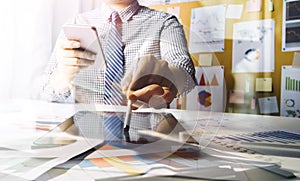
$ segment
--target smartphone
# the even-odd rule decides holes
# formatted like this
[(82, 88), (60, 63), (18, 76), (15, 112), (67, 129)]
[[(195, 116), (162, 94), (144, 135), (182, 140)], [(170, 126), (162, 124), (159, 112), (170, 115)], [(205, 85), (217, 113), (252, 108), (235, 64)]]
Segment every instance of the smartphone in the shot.
[(81, 48), (92, 52), (97, 54), (96, 60), (93, 66), (92, 64), (92, 67), (99, 69), (106, 69), (107, 65), (105, 59), (105, 57), (103, 53), (101, 43), (98, 37), (97, 29), (95, 27), (87, 25), (67, 24), (63, 26), (64, 33), (68, 40), (77, 40), (80, 42)]

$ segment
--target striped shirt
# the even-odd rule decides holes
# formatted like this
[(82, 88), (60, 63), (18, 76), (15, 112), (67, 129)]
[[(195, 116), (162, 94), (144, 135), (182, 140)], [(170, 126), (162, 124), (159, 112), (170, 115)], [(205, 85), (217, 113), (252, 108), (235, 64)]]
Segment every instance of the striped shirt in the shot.
[[(169, 64), (169, 66), (173, 66), (186, 72), (186, 79), (183, 91), (179, 94), (184, 95), (194, 87), (194, 75), (195, 73), (194, 66), (189, 54), (185, 37), (182, 25), (178, 21), (176, 17), (167, 13), (150, 9), (139, 5), (137, 1), (134, 1), (134, 3), (119, 12), (122, 22), (122, 40), (124, 45), (125, 71), (129, 69), (130, 66), (135, 64), (139, 57), (150, 54), (160, 60), (166, 60)], [(81, 102), (92, 102), (103, 103), (104, 81), (104, 71), (93, 69), (88, 69), (86, 70), (82, 70), (75, 78), (73, 83), (76, 85), (76, 101)], [(102, 8), (80, 14), (75, 18), (74, 23), (78, 24), (91, 25), (96, 27), (98, 32), (99, 38), (102, 45), (102, 49), (105, 50), (106, 44), (106, 39), (110, 26), (110, 15), (112, 11), (108, 7), (104, 6)], [(55, 94), (49, 87), (48, 89), (47, 82), (44, 87), (44, 98), (45, 94), (48, 100), (59, 102), (73, 102), (69, 93), (63, 94)], [(57, 63), (56, 60), (55, 51), (54, 51), (46, 72), (48, 78), (53, 71)], [(61, 33), (60, 38), (64, 38), (63, 32)]]

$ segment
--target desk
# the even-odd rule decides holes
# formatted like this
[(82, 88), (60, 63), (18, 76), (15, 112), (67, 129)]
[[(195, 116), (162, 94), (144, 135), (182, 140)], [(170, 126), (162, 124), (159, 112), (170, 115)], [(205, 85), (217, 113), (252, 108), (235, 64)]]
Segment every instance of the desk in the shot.
[[(20, 108), (11, 112), (9, 111), (0, 113), (1, 123), (0, 131), (2, 139), (1, 140), (1, 149), (0, 151), (7, 150), (6, 148), (15, 149), (27, 149), (32, 143), (32, 141), (46, 133), (44, 131), (33, 129), (27, 129), (24, 133), (24, 128), (34, 128), (36, 125), (36, 120), (41, 118), (46, 119), (55, 118), (62, 121), (75, 113), (74, 106), (67, 104), (57, 104), (40, 101), (26, 100), (13, 100), (13, 103)], [(223, 119), (215, 136), (224, 136), (229, 135), (251, 133), (260, 131), (281, 130), (285, 130), (300, 133), (300, 119), (280, 117), (223, 113), (214, 113), (215, 116)], [(273, 155), (263, 155), (258, 153), (252, 154), (229, 150), (226, 146), (210, 142), (207, 148), (201, 151), (204, 153), (211, 153), (211, 149), (220, 149), (224, 148), (224, 150), (218, 153), (231, 154), (237, 156), (241, 156), (246, 158), (255, 160), (279, 163), (282, 168), (292, 171), (297, 177), (291, 180), (300, 180), (300, 169), (298, 165), (300, 160), (299, 157), (285, 157)], [(243, 180), (279, 180), (284, 178), (262, 169), (249, 169), (242, 173), (241, 171)], [(61, 167), (56, 167), (36, 179), (39, 180), (45, 180), (47, 179), (60, 180), (60, 178), (66, 178), (71, 180), (75, 180), (81, 176), (74, 172), (66, 172), (66, 169)], [(174, 110), (173, 115), (181, 121), (185, 122), (189, 128), (194, 124), (189, 125), (195, 116), (199, 118), (206, 117), (213, 114), (205, 112), (194, 113), (196, 112)], [(178, 180), (183, 179), (178, 177), (167, 177), (157, 176), (154, 180)], [(0, 170), (5, 169), (8, 163), (6, 163), (9, 159), (1, 157), (0, 162)], [(210, 168), (202, 168), (198, 173), (201, 177), (201, 170), (202, 170), (204, 176), (206, 172), (212, 174), (212, 170), (204, 170)], [(76, 160), (72, 160), (68, 162), (68, 166), (76, 167)], [(151, 180), (154, 179), (140, 176), (135, 179)], [(162, 170), (163, 173), (168, 174), (168, 170)], [(52, 175), (52, 173), (62, 173), (59, 175)], [(131, 176), (129, 180), (134, 179)], [(188, 179), (186, 176), (184, 180)], [(3, 174), (8, 178), (7, 175)]]

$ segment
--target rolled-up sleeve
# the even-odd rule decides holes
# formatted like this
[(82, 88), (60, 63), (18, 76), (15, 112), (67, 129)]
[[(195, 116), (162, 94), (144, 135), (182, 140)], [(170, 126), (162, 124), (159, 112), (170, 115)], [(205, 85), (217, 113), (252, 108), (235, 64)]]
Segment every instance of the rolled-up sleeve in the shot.
[[(195, 84), (195, 70), (193, 62), (190, 56), (184, 31), (183, 27), (180, 23), (175, 16), (168, 16), (164, 22), (161, 33), (161, 39), (160, 43), (162, 59), (168, 61), (170, 67), (177, 68), (176, 74), (174, 75), (177, 82), (177, 87), (181, 87), (179, 94), (183, 95), (187, 94), (190, 90), (194, 88)], [(180, 77), (184, 75), (184, 78)]]

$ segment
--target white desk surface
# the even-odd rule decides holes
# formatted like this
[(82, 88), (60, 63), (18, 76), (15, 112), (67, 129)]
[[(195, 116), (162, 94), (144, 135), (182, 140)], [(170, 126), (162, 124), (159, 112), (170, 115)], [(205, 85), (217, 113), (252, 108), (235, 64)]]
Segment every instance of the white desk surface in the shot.
[[(215, 118), (222, 121), (216, 135), (223, 135), (243, 133), (248, 133), (273, 130), (286, 130), (297, 133), (300, 133), (300, 118), (295, 118), (279, 117), (244, 114), (196, 112), (194, 111), (182, 111), (174, 110), (175, 117), (181, 120), (186, 121), (190, 124), (193, 119), (211, 118)], [(73, 115), (76, 111), (71, 104), (63, 104), (51, 103), (35, 100), (13, 100), (6, 103), (8, 106), (4, 108), (0, 106), (0, 117), (1, 119), (0, 126), (1, 137), (7, 135), (6, 126), (11, 126), (10, 123), (16, 124), (16, 120), (21, 120), (26, 124), (40, 118), (54, 118), (63, 120)], [(300, 179), (300, 159), (291, 157), (282, 157), (270, 155), (240, 153), (236, 152), (234, 154), (250, 158), (278, 162), (282, 168), (290, 170), (297, 176), (296, 180)], [(14, 144), (10, 144), (11, 147), (16, 147), (17, 149), (26, 147), (25, 145), (30, 143), (34, 139), (35, 139), (45, 132), (35, 132), (33, 137), (27, 138), (26, 135), (21, 135), (15, 134), (15, 136), (8, 139), (2, 139), (0, 143), (6, 145), (14, 139), (22, 140), (22, 143), (18, 142), (14, 142)], [(255, 171), (250, 171), (247, 174), (249, 180), (255, 180), (263, 178), (266, 180), (279, 180), (283, 178), (268, 172), (261, 170), (257, 170)], [(158, 177), (154, 180), (176, 180), (181, 178)], [(142, 179), (147, 180), (147, 177)]]

